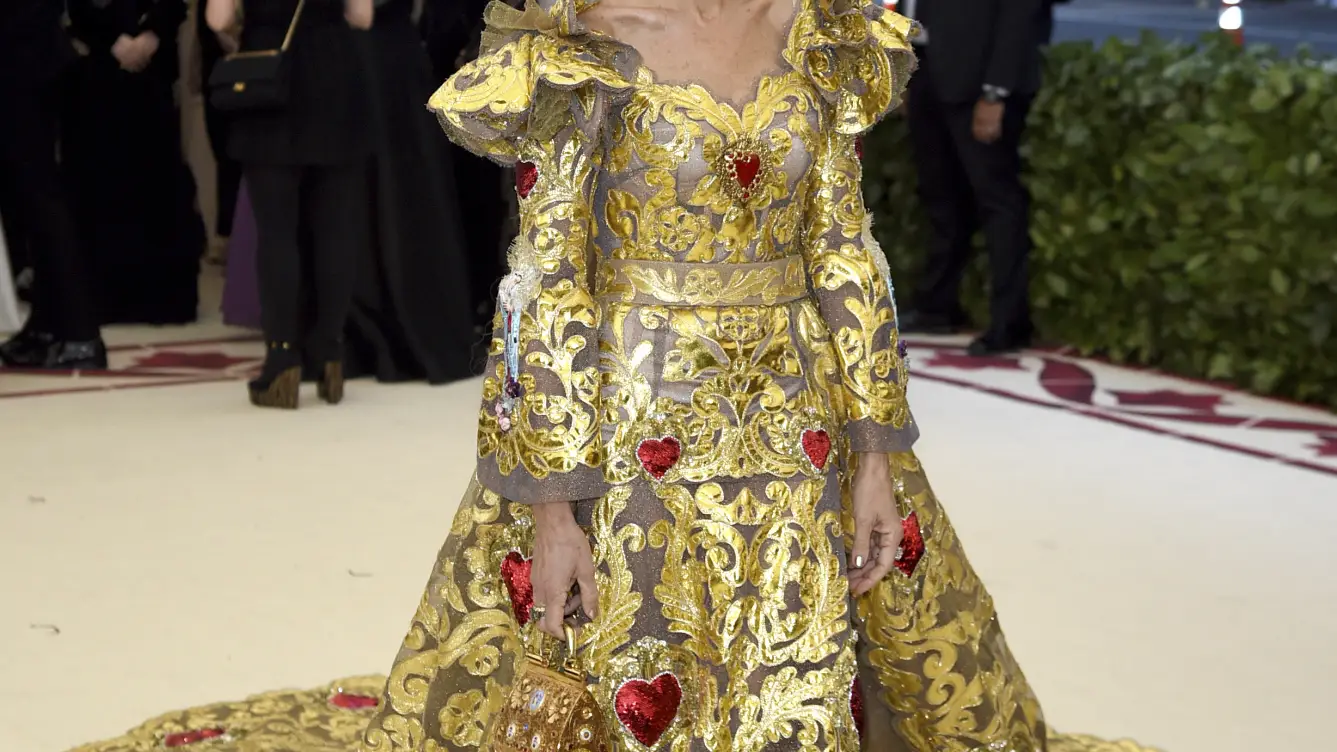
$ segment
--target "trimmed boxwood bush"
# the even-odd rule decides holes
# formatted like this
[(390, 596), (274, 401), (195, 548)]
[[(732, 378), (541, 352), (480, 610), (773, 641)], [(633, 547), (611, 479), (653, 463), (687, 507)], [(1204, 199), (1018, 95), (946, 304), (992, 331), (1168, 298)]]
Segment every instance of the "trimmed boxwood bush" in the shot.
[[(1034, 202), (1032, 294), (1036, 322), (1044, 338), (1122, 362), (1153, 365), (1174, 373), (1232, 382), (1251, 390), (1337, 407), (1337, 95), (1337, 66), (1305, 56), (1282, 58), (1267, 49), (1239, 49), (1213, 36), (1196, 45), (1167, 42), (1147, 34), (1137, 42), (1067, 43), (1050, 49), (1046, 85), (1033, 110), (1026, 147)], [(927, 224), (918, 207), (905, 122), (893, 118), (872, 133), (865, 143), (867, 198), (908, 309), (926, 248)], [(982, 257), (965, 289), (967, 308), (983, 322), (986, 311)]]

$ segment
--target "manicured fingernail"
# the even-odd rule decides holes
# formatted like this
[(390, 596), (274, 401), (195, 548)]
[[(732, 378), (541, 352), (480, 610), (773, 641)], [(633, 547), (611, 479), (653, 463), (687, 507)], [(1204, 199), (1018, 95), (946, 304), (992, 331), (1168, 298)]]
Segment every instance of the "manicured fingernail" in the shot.
[(864, 561), (864, 557), (860, 555), (855, 555), (854, 560), (853, 566), (856, 570), (862, 568)]

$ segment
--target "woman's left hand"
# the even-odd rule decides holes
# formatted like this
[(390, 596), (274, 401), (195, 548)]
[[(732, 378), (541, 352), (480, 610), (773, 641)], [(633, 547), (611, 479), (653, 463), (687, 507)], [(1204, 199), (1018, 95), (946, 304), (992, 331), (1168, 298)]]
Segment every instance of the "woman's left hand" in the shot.
[(878, 584), (890, 571), (903, 535), (903, 529), (895, 499), (894, 484), (887, 455), (883, 453), (860, 453), (852, 489), (852, 510), (855, 526), (854, 543), (850, 556), (848, 576), (852, 595), (861, 596)]

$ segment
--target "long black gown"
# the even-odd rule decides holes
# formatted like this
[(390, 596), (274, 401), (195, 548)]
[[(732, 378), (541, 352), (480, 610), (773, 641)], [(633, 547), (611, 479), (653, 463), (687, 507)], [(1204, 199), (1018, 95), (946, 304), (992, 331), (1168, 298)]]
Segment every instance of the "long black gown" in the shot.
[(437, 84), (420, 33), (413, 19), (413, 0), (378, 2), (373, 30), (362, 38), (371, 108), (372, 166), (372, 244), (360, 258), (353, 306), (345, 332), (345, 359), (349, 375), (371, 375), (383, 381), (424, 380), (435, 384), (471, 376), (471, 350), (476, 343), (471, 313), (464, 231), (448, 142), (424, 105)]
[[(515, 193), (500, 167), (449, 142), (462, 214), (470, 220), (464, 225), (464, 236), (469, 258), (469, 293), (476, 329), (486, 341), (491, 336), (497, 284), (504, 272), (504, 250), (514, 232), (509, 233), (508, 218), (510, 208), (503, 197)], [(425, 0), (425, 34), (436, 80), (443, 81), (455, 72), (461, 51), (471, 58), (475, 52), (487, 0)]]
[[(174, 88), (179, 72), (176, 37), (187, 12), (184, 0), (68, 0), (70, 33), (90, 50), (75, 66), (67, 104), (62, 152), (76, 223), (89, 259), (89, 267), (103, 323), (181, 324), (195, 320), (197, 314), (199, 262), (206, 240), (203, 222), (196, 209), (196, 185), (182, 153), (180, 114)], [(152, 30), (161, 42), (147, 69), (134, 73), (123, 70), (110, 51), (120, 34), (132, 36)]]

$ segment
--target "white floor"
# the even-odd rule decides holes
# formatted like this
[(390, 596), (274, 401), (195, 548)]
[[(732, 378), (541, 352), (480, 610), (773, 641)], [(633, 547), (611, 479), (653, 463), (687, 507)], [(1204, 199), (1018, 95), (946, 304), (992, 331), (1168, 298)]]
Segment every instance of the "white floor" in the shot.
[[(260, 349), (214, 322), (190, 329), (116, 331), (112, 372), (70, 379), (0, 374), (0, 751), (53, 752), (122, 731), (164, 710), (387, 669), (470, 472), (477, 382), (444, 386), (351, 384), (347, 403), (333, 409), (309, 397), (296, 414), (251, 409), (236, 378), (253, 366)], [(1047, 353), (981, 367), (961, 362), (952, 344), (925, 343), (913, 350), (918, 373), (911, 396), (924, 432), (919, 451), (999, 604), (1011, 640), (1057, 729), (1131, 738), (1175, 752), (1242, 752), (1331, 749), (1331, 702), (1337, 695), (1337, 416)], [(1057, 398), (1051, 384), (1080, 383), (1094, 378), (1094, 399)], [(1228, 418), (1203, 428), (1203, 413)]]

